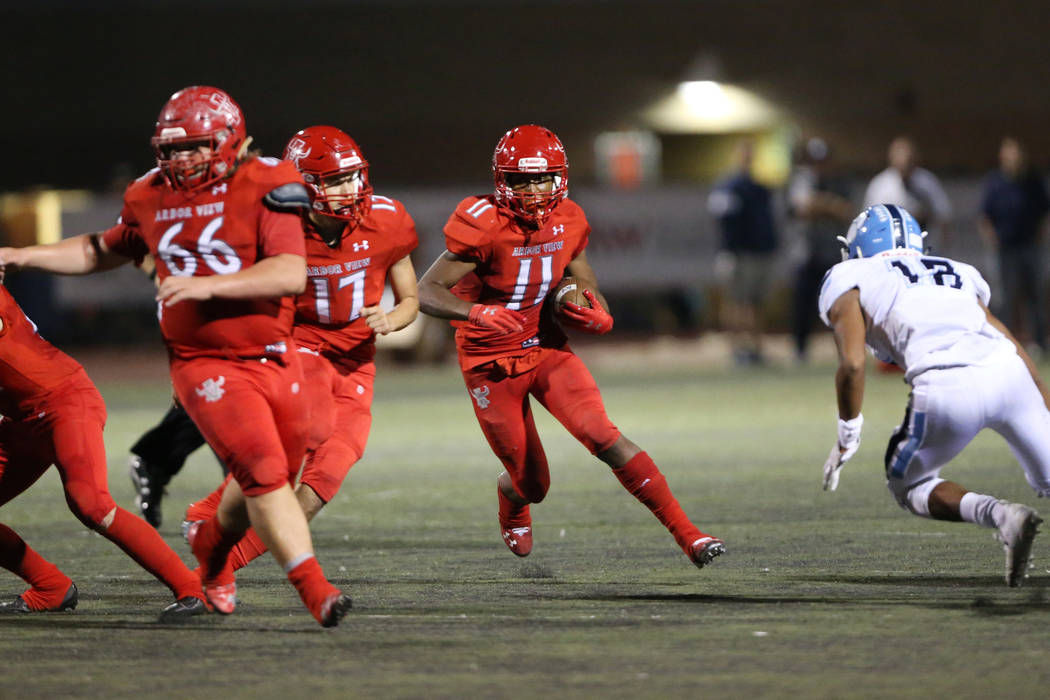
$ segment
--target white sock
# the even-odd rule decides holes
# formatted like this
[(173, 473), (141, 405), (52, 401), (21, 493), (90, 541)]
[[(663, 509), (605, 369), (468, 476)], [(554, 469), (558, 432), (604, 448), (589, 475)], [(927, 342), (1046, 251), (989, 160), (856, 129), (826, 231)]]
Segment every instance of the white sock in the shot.
[(990, 528), (998, 528), (1002, 515), (1002, 507), (998, 499), (993, 496), (969, 492), (960, 499), (960, 515), (964, 521), (973, 523)]
[(307, 552), (294, 557), (285, 565), (284, 569), (286, 574), (296, 568), (296, 567), (314, 556), (313, 552)]

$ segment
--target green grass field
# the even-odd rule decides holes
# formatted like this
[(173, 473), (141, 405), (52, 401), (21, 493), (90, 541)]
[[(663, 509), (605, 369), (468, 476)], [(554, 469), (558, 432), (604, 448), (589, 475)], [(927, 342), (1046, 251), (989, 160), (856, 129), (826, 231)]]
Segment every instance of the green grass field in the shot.
[[(536, 548), (522, 561), (506, 550), (498, 535), (494, 478), (499, 469), (477, 427), (461, 381), (453, 366), (406, 368), (386, 363), (380, 367), (370, 447), (339, 495), (313, 524), (315, 547), (330, 577), (354, 596), (355, 609), (336, 630), (320, 630), (269, 557), (240, 572), (240, 607), (232, 617), (209, 616), (185, 627), (164, 627), (155, 620), (169, 593), (101, 537), (87, 531), (67, 512), (54, 470), (4, 510), (1, 518), (78, 581), (82, 598), (76, 612), (0, 619), (1, 697), (282, 698), (551, 698), (574, 697), (631, 698), (769, 697), (828, 698), (1046, 697), (1050, 684), (1048, 539), (1036, 540), (1033, 575), (1020, 590), (1004, 587), (1002, 550), (988, 529), (918, 519), (897, 508), (883, 484), (881, 459), (889, 435), (903, 414), (907, 391), (898, 375), (869, 375), (864, 441), (835, 494), (820, 491), (820, 468), (835, 435), (832, 368), (740, 371), (689, 366), (637, 372), (599, 363), (594, 367), (613, 422), (654, 457), (695, 522), (727, 541), (728, 554), (700, 572), (691, 565), (657, 521), (592, 457), (541, 410), (537, 416), (551, 463), (553, 483), (546, 502), (533, 508)], [(168, 386), (161, 376), (154, 382), (100, 381), (110, 412), (107, 439), (112, 493), (128, 508), (133, 496), (125, 471), (127, 448), (166, 408)], [(991, 433), (981, 435), (945, 473), (973, 489), (1038, 506), (1003, 441)], [(192, 558), (177, 532), (183, 506), (215, 486), (220, 472), (208, 450), (201, 450), (169, 489), (162, 532), (188, 563)], [(0, 588), (5, 597), (22, 592), (21, 581), (5, 573)]]

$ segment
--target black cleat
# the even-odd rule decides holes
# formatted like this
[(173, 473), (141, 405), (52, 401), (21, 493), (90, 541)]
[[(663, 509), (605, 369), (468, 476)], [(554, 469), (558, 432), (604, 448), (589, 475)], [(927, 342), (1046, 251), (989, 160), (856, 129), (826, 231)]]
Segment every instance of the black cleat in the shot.
[(159, 484), (150, 464), (138, 456), (133, 454), (129, 459), (129, 475), (136, 493), (136, 507), (142, 518), (155, 528), (159, 528), (162, 519), (160, 505), (164, 492), (164, 487)]
[(326, 628), (334, 627), (338, 625), (343, 617), (352, 609), (352, 598), (347, 594), (341, 593), (331, 595), (325, 602), (322, 607), (321, 618), (321, 625)]
[(0, 614), (23, 614), (45, 612), (58, 612), (71, 611), (75, 609), (78, 603), (78, 590), (75, 583), (71, 582), (69, 588), (59, 605), (55, 607), (42, 610), (31, 609), (24, 600), (20, 594), (11, 601), (0, 603)]
[(177, 600), (166, 607), (162, 610), (159, 616), (159, 621), (163, 623), (179, 623), (188, 621), (190, 618), (205, 614), (207, 610), (206, 602), (203, 599), (191, 596), (187, 596)]

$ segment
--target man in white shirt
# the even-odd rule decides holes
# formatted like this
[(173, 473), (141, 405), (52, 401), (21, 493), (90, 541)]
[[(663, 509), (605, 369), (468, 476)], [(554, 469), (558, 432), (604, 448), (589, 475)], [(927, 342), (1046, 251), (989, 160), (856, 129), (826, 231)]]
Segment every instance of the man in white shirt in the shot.
[(895, 204), (903, 207), (914, 216), (923, 230), (932, 232), (939, 247), (946, 247), (950, 241), (952, 212), (951, 203), (938, 179), (932, 172), (918, 166), (918, 153), (914, 142), (906, 136), (899, 136), (891, 142), (888, 151), (888, 167), (873, 178), (868, 185), (864, 199), (864, 207), (880, 204)]
[(914, 217), (898, 205), (869, 206), (854, 220), (843, 242), (848, 258), (830, 269), (822, 285), (819, 303), (821, 318), (833, 329), (840, 360), (835, 383), (839, 411), (838, 438), (823, 469), (824, 490), (835, 490), (842, 466), (858, 449), (863, 418), (861, 412), (867, 344), (878, 358), (902, 366), (912, 391), (905, 418), (890, 440), (885, 459), (887, 484), (900, 505), (918, 516), (941, 520), (972, 522), (996, 530), (1006, 552), (1006, 581), (1009, 586), (1020, 586), (1027, 572), (1032, 543), (1042, 519), (1029, 507), (971, 491), (939, 476), (940, 470), (986, 426), (1006, 438), (1029, 483), (1041, 498), (1050, 496), (1050, 396), (1028, 355), (999, 320), (988, 311), (989, 287), (976, 269), (965, 263), (924, 254), (924, 233)]

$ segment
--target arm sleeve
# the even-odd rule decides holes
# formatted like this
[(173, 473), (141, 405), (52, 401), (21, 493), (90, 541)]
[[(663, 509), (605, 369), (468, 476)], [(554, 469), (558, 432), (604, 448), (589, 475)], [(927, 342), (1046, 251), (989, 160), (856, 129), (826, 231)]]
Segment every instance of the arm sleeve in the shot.
[(101, 237), (108, 249), (116, 253), (133, 259), (136, 266), (140, 266), (144, 257), (150, 253), (148, 246), (142, 237), (137, 222), (132, 211), (125, 205), (115, 225), (102, 233)]
[(859, 286), (855, 277), (842, 262), (833, 267), (826, 273), (821, 285), (818, 307), (821, 320), (830, 328), (831, 325), (828, 315), (831, 308), (838, 299), (849, 290)]
[(281, 254), (292, 254), (305, 257), (305, 236), (300, 215), (296, 213), (278, 212), (263, 206), (259, 218), (259, 224), (261, 257), (270, 257)]

